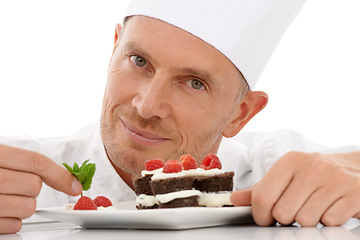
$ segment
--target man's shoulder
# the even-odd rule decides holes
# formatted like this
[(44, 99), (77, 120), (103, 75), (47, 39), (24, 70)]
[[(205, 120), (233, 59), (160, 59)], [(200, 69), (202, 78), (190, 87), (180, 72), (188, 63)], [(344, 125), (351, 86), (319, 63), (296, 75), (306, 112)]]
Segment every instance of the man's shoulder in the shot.
[(0, 143), (2, 144), (20, 148), (40, 153), (50, 157), (53, 157), (61, 152), (65, 152), (69, 149), (85, 149), (84, 146), (91, 144), (97, 139), (101, 139), (100, 134), (100, 123), (94, 123), (87, 126), (68, 136), (55, 137), (43, 138), (35, 138), (27, 135), (23, 136), (0, 137)]
[(231, 139), (231, 140), (242, 143), (243, 144), (250, 148), (251, 148), (271, 142), (275, 142), (278, 144), (284, 143), (287, 144), (297, 143), (300, 141), (308, 141), (307, 137), (296, 131), (288, 129), (280, 129), (269, 132), (253, 131), (244, 132), (241, 132), (232, 138)]

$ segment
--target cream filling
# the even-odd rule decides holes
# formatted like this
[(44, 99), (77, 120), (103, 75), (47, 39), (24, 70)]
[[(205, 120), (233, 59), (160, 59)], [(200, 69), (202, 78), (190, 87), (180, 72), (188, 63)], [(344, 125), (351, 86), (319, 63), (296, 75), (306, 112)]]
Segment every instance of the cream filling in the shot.
[(163, 169), (164, 168), (160, 168), (152, 171), (148, 171), (146, 170), (141, 171), (141, 175), (144, 177), (146, 175), (152, 175), (156, 173), (161, 173)]
[[(159, 180), (164, 179), (181, 177), (188, 176), (194, 176), (198, 177), (203, 176), (212, 176), (224, 174), (224, 171), (223, 171), (219, 169), (215, 169), (205, 170), (201, 168), (197, 168), (197, 169), (184, 170), (180, 172), (176, 173), (163, 173), (162, 170), (156, 171), (157, 170), (149, 172), (147, 170), (147, 174), (153, 174), (153, 177), (152, 175), (151, 180)], [(142, 171), (142, 175), (144, 173), (143, 177), (145, 175), (145, 171)]]
[(199, 204), (200, 206), (211, 207), (223, 207), (221, 206), (227, 205), (231, 206), (233, 205), (230, 199), (231, 192), (223, 192), (211, 193), (203, 192), (199, 199)]
[(143, 206), (147, 207), (151, 207), (158, 203), (155, 197), (156, 196), (150, 195), (140, 194), (142, 195), (137, 196), (136, 198), (136, 202), (139, 206), (141, 204)]
[(136, 200), (137, 204), (141, 204), (143, 206), (150, 207), (160, 203), (167, 203), (175, 199), (184, 198), (195, 196), (199, 196), (199, 205), (205, 207), (221, 207), (225, 205), (232, 205), (230, 200), (230, 196), (231, 192), (222, 192), (212, 193), (202, 192), (192, 189), (194, 190), (186, 190), (164, 194), (159, 194), (155, 196), (142, 194), (137, 196)]

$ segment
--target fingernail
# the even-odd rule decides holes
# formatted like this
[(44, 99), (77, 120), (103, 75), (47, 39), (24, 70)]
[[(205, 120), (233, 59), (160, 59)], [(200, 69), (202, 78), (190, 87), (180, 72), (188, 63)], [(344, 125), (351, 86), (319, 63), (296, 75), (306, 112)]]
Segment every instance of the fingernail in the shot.
[(80, 194), (82, 192), (83, 188), (81, 183), (76, 179), (74, 179), (72, 185), (72, 189), (75, 195), (76, 194)]

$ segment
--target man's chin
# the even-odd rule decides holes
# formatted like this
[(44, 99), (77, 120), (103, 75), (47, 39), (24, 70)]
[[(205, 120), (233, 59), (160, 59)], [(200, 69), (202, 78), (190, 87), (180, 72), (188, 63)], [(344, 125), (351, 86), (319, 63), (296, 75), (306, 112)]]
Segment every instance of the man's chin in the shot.
[(116, 160), (114, 161), (110, 159), (110, 161), (113, 166), (118, 173), (121, 172), (124, 174), (139, 175), (140, 175), (144, 165), (145, 161), (137, 162), (129, 161), (131, 162), (116, 161)]

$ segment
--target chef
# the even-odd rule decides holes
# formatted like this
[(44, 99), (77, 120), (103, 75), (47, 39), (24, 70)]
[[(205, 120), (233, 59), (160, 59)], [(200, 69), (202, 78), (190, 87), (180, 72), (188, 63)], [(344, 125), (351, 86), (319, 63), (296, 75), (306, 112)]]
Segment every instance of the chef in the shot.
[(0, 137), (0, 233), (12, 233), (21, 230), (22, 219), (37, 220), (32, 216), (37, 207), (62, 206), (76, 201), (83, 187), (60, 163), (65, 162), (71, 165), (89, 159), (98, 166), (91, 189), (84, 194), (91, 197), (103, 195), (114, 201), (130, 201), (135, 199), (132, 180), (142, 170), (145, 161), (152, 158), (177, 159), (184, 153), (189, 153), (199, 160), (209, 152), (217, 154), (221, 160), (225, 171), (235, 171), (234, 181), (235, 185), (231, 200), (235, 206), (252, 206), (254, 219), (259, 226), (268, 226), (275, 223), (290, 224), (297, 222), (303, 226), (314, 226), (320, 222), (326, 225), (341, 225), (351, 218), (360, 218), (360, 147), (327, 148), (309, 141), (303, 136), (291, 131), (278, 131), (270, 134), (258, 133), (241, 134), (240, 130), (259, 112), (267, 105), (268, 97), (265, 92), (253, 91), (255, 84), (284, 32), (304, 4), (304, 0), (187, 0), (177, 1), (155, 0), (132, 0), (122, 24), (116, 24), (113, 51), (108, 70), (108, 77), (102, 107), (101, 120), (67, 137), (43, 139)]

